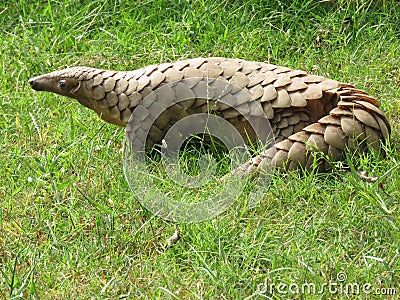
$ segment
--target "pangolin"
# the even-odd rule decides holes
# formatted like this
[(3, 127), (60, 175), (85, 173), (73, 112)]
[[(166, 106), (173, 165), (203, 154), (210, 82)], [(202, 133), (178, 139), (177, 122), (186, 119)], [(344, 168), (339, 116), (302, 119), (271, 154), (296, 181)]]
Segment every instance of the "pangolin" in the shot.
[[(362, 150), (368, 147), (379, 149), (381, 142), (388, 139), (391, 129), (387, 118), (375, 98), (354, 86), (286, 67), (266, 63), (227, 58), (213, 57), (190, 59), (147, 66), (134, 71), (113, 71), (81, 66), (73, 67), (32, 78), (28, 81), (34, 90), (51, 92), (75, 99), (88, 108), (94, 110), (104, 121), (121, 126), (127, 126), (126, 133), (132, 136), (141, 131), (141, 126), (129, 127), (128, 121), (136, 107), (136, 116), (143, 125), (150, 128), (146, 143), (150, 146), (161, 142), (170, 127), (179, 120), (196, 113), (213, 113), (227, 120), (241, 133), (254, 138), (250, 131), (246, 115), (263, 116), (269, 120), (276, 142), (273, 146), (254, 157), (237, 170), (246, 176), (262, 170), (271, 165), (288, 170), (312, 168), (317, 154), (325, 159), (319, 159), (319, 168), (323, 170), (332, 161), (343, 160), (345, 148)], [(229, 99), (229, 101), (213, 101), (213, 106), (204, 94), (204, 87), (199, 86), (206, 80), (209, 84), (207, 88), (213, 90), (213, 82), (225, 82), (230, 87), (219, 91), (221, 99)], [(153, 94), (151, 101), (144, 105), (143, 99)], [(160, 113), (154, 122), (153, 118), (155, 109)], [(177, 103), (176, 98), (183, 94), (182, 102)], [(163, 92), (157, 93), (158, 88), (167, 87)], [(219, 90), (215, 85), (213, 92)]]

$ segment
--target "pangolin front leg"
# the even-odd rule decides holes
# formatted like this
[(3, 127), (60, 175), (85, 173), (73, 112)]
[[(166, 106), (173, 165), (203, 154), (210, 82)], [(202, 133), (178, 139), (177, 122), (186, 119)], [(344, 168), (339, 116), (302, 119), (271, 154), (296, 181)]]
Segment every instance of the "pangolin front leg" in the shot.
[[(251, 62), (240, 59), (230, 59), (218, 58), (199, 58), (148, 66), (134, 71), (111, 71), (85, 67), (74, 67), (31, 78), (29, 82), (32, 88), (39, 91), (48, 91), (76, 99), (83, 105), (93, 110), (107, 122), (122, 126), (126, 126), (135, 108), (137, 116), (143, 124), (149, 121), (156, 108), (163, 111), (151, 127), (146, 143), (151, 146), (160, 142), (173, 124), (189, 115), (196, 113), (213, 113), (226, 119), (242, 134), (254, 139), (245, 114), (262, 116), (268, 119), (272, 127), (277, 144), (255, 157), (239, 168), (238, 172), (248, 175), (262, 170), (270, 165), (291, 170), (301, 167), (308, 169), (312, 167), (315, 156), (321, 154), (335, 161), (343, 159), (343, 151), (346, 147), (363, 149), (368, 146), (378, 149), (380, 142), (388, 139), (390, 132), (390, 125), (384, 113), (380, 110), (377, 100), (353, 86), (302, 71), (260, 62)], [(209, 82), (226, 82), (230, 87), (224, 90), (212, 89), (222, 94), (220, 96), (230, 100), (229, 104), (215, 101), (210, 104), (202, 92), (205, 79)], [(184, 92), (186, 96), (184, 101), (171, 105), (170, 102)], [(148, 95), (154, 95), (154, 104), (141, 105)], [(131, 132), (138, 133), (142, 128), (126, 128)], [(319, 161), (321, 170), (325, 168), (325, 159)], [(169, 105), (158, 105), (169, 101)], [(166, 86), (161, 93), (156, 92)]]

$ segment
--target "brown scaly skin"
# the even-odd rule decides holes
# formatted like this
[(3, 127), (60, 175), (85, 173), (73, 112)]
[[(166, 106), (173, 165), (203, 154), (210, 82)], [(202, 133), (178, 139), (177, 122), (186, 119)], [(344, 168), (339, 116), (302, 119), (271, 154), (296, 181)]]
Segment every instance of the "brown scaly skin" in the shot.
[[(388, 139), (390, 132), (390, 125), (385, 115), (379, 108), (378, 101), (366, 93), (352, 86), (319, 76), (310, 75), (303, 71), (286, 68), (260, 62), (251, 62), (239, 59), (211, 58), (198, 58), (175, 62), (149, 66), (133, 71), (122, 72), (102, 70), (86, 67), (74, 67), (31, 78), (29, 82), (32, 88), (39, 91), (48, 91), (76, 99), (83, 105), (93, 110), (107, 122), (126, 127), (133, 110), (142, 104), (143, 98), (167, 84), (189, 79), (194, 81), (190, 84), (173, 85), (169, 92), (173, 96), (181, 89), (194, 96), (192, 100), (173, 105), (166, 110), (151, 127), (150, 134), (146, 136), (148, 146), (160, 142), (167, 131), (178, 120), (190, 114), (210, 112), (210, 106), (196, 91), (196, 78), (218, 79), (222, 81), (231, 83), (238, 87), (227, 94), (233, 102), (231, 108), (216, 102), (211, 112), (226, 119), (242, 133), (249, 130), (247, 121), (232, 107), (238, 108), (250, 115), (264, 115), (270, 121), (277, 144), (245, 164), (237, 171), (246, 176), (264, 168), (271, 164), (280, 168), (295, 169), (300, 166), (307, 169), (311, 168), (316, 153), (322, 153), (334, 161), (343, 159), (343, 151), (346, 147), (362, 150), (368, 146), (378, 149), (380, 142)], [(142, 105), (140, 112), (136, 117), (142, 122), (150, 121), (152, 112), (152, 105)], [(137, 135), (141, 128), (130, 128), (128, 123), (127, 135)], [(247, 91), (251, 95), (247, 99), (240, 96), (239, 89)], [(157, 101), (164, 101), (167, 95), (157, 95)], [(320, 160), (320, 169), (325, 169), (326, 160)], [(259, 105), (255, 106), (255, 100)]]

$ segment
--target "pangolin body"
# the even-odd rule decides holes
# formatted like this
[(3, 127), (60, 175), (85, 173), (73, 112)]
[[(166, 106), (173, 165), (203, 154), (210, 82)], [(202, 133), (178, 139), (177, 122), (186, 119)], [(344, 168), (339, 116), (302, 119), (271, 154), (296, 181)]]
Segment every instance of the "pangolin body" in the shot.
[[(364, 149), (367, 145), (377, 149), (381, 142), (388, 139), (390, 132), (390, 125), (384, 113), (380, 110), (377, 100), (353, 86), (302, 71), (260, 62), (252, 62), (240, 59), (217, 58), (197, 58), (148, 66), (134, 71), (113, 71), (84, 67), (74, 67), (31, 78), (29, 81), (32, 89), (52, 92), (76, 99), (85, 106), (93, 110), (105, 121), (121, 126), (126, 126), (135, 108), (141, 108), (135, 113), (143, 124), (153, 119), (155, 110), (163, 111), (151, 126), (146, 143), (151, 146), (161, 141), (170, 127), (179, 120), (196, 113), (212, 113), (222, 117), (228, 121), (244, 135), (251, 131), (245, 115), (263, 116), (269, 120), (277, 143), (242, 166), (239, 171), (249, 175), (271, 164), (277, 167), (291, 170), (300, 167), (310, 169), (317, 153), (322, 153), (334, 161), (343, 159), (343, 150), (347, 147)], [(219, 98), (227, 101), (210, 101), (204, 94), (204, 81), (208, 82), (206, 92), (219, 93)], [(130, 129), (128, 124), (127, 134), (135, 135), (142, 129), (138, 126)], [(143, 99), (150, 95), (154, 98), (144, 106)], [(222, 82), (228, 83), (222, 91), (217, 85)], [(319, 167), (324, 170), (326, 160), (321, 160)], [(176, 98), (185, 95), (183, 101), (176, 103)], [(156, 92), (164, 87), (161, 93)]]

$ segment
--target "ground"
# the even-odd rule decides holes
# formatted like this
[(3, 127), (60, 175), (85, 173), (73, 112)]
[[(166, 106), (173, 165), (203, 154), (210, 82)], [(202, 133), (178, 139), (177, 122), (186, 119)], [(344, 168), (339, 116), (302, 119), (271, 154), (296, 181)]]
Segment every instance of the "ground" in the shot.
[[(275, 299), (298, 298), (342, 298), (346, 292), (350, 298), (385, 298), (399, 290), (400, 234), (399, 202), (400, 172), (400, 101), (400, 4), (395, 1), (183, 1), (78, 1), (31, 1), (1, 2), (0, 7), (0, 98), (0, 160), (2, 164), (0, 181), (0, 298), (49, 299), (183, 298), (190, 299), (256, 299), (264, 296)], [(392, 125), (391, 144), (385, 145), (386, 153), (349, 154), (347, 162), (381, 178), (375, 183), (364, 182), (339, 167), (328, 173), (274, 175), (268, 192), (256, 208), (248, 209), (245, 204), (249, 199), (243, 193), (235, 205), (222, 215), (203, 223), (177, 224), (153, 216), (133, 198), (123, 175), (121, 146), (124, 136), (123, 129), (103, 122), (92, 112), (72, 100), (51, 94), (33, 92), (28, 85), (27, 78), (68, 66), (85, 65), (107, 69), (130, 70), (150, 64), (200, 56), (237, 57), (291, 67), (356, 85), (378, 98)], [(167, 240), (178, 228), (183, 236), (172, 248), (165, 248)]]

